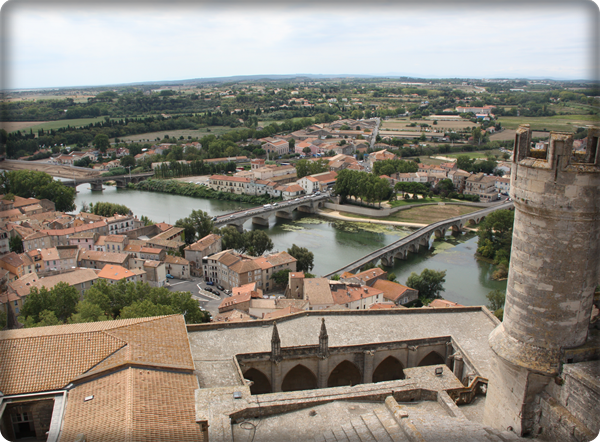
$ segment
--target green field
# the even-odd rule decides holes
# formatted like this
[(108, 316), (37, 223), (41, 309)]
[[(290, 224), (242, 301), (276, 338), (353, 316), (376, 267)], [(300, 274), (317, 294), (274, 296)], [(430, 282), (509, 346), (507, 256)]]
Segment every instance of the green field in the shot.
[(521, 124), (530, 124), (532, 130), (549, 131), (559, 131), (574, 132), (579, 127), (584, 127), (591, 124), (600, 124), (600, 117), (593, 115), (557, 115), (550, 117), (500, 117), (498, 120), (505, 129), (516, 129)]
[(3, 122), (2, 125), (8, 132), (19, 130), (30, 129), (36, 132), (41, 129), (47, 130), (65, 128), (68, 126), (75, 127), (81, 127), (95, 122), (104, 121), (104, 117), (97, 117), (95, 118), (87, 118), (64, 120), (60, 120), (45, 122), (41, 123), (37, 121), (25, 122)]
[[(165, 135), (169, 135), (169, 137), (179, 139), (182, 135), (185, 141), (190, 136), (193, 138), (201, 138), (207, 135), (214, 135), (216, 136), (221, 135), (233, 129), (223, 126), (211, 126), (209, 131), (205, 128), (196, 130), (192, 129), (170, 130), (132, 135), (118, 138), (121, 140), (131, 142), (149, 142), (151, 143), (157, 141), (155, 138), (164, 139)], [(111, 142), (115, 140), (112, 138)]]

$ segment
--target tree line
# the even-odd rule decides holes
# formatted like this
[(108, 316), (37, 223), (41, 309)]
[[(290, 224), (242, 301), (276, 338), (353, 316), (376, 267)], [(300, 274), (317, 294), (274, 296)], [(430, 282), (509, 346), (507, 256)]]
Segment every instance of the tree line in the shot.
[(52, 288), (32, 288), (24, 303), (18, 320), (26, 327), (48, 326), (72, 323), (76, 323), (177, 314), (184, 315), (186, 323), (201, 323), (210, 321), (210, 315), (200, 309), (198, 302), (192, 298), (190, 292), (170, 292), (166, 287), (151, 287), (145, 282), (127, 282), (123, 279), (114, 284), (110, 284), (105, 280), (100, 279), (96, 281), (92, 287), (85, 292), (82, 300), (77, 289), (64, 282), (60, 282)]

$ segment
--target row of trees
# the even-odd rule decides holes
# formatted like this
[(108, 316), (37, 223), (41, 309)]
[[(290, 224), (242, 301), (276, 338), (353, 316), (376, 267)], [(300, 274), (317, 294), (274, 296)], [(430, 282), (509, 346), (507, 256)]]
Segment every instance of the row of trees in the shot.
[(106, 320), (145, 317), (174, 314), (183, 314), (187, 323), (201, 323), (210, 321), (210, 315), (206, 312), (201, 310), (197, 301), (192, 298), (190, 292), (171, 292), (163, 287), (151, 287), (145, 282), (132, 283), (121, 280), (114, 284), (110, 284), (103, 280), (98, 280), (93, 286), (85, 292), (81, 300), (77, 289), (63, 282), (58, 284), (49, 290), (44, 287), (40, 289), (32, 288), (24, 303), (19, 319), (26, 327), (57, 325), (68, 323), (94, 322)]
[(196, 160), (189, 163), (176, 161), (164, 162), (154, 169), (155, 177), (158, 178), (172, 178), (188, 176), (195, 176), (220, 173), (229, 172), (235, 172), (236, 168), (236, 163), (234, 162), (221, 163), (217, 164), (211, 163), (206, 163), (201, 160)]
[(391, 186), (388, 180), (384, 178), (380, 178), (376, 175), (352, 170), (344, 169), (338, 173), (333, 191), (341, 198), (342, 203), (346, 202), (349, 197), (365, 201), (369, 204), (379, 203), (390, 198), (392, 191)]
[(320, 159), (315, 161), (311, 161), (303, 159), (296, 162), (295, 165), (297, 174), (297, 178), (300, 179), (306, 176), (311, 175), (322, 173), (329, 171), (328, 161), (324, 159)]
[(10, 199), (12, 195), (28, 198), (47, 199), (54, 202), (57, 211), (69, 212), (75, 209), (74, 201), (76, 192), (74, 188), (67, 187), (59, 181), (54, 180), (49, 174), (42, 172), (26, 170), (19, 170), (15, 171), (5, 171), (0, 174), (0, 188), (5, 197)]
[(378, 161), (373, 164), (373, 173), (378, 176), (385, 175), (391, 176), (392, 174), (399, 173), (413, 173), (418, 171), (418, 163), (413, 161), (397, 160), (385, 160), (381, 161)]

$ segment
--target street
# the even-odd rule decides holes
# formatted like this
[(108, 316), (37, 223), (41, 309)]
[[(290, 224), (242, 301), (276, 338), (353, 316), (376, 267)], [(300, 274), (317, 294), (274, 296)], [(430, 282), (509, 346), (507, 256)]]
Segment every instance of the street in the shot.
[(192, 298), (198, 300), (201, 307), (211, 313), (214, 318), (218, 313), (218, 307), (226, 295), (220, 291), (218, 291), (214, 286), (210, 288), (219, 293), (214, 299), (204, 295), (200, 294), (198, 287), (199, 284), (201, 288), (211, 287), (206, 285), (203, 278), (197, 277), (193, 277), (189, 280), (176, 279), (170, 279), (167, 281), (170, 286), (166, 286), (169, 291), (188, 291), (192, 294)]

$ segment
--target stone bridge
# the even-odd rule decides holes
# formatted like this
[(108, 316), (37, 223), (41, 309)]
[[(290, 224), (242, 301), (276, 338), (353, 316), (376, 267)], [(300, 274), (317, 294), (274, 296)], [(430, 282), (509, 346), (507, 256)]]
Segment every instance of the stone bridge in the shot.
[(292, 215), (295, 210), (306, 213), (316, 213), (317, 209), (324, 207), (325, 202), (329, 197), (325, 195), (307, 196), (297, 198), (293, 200), (284, 201), (243, 210), (216, 217), (214, 223), (216, 227), (234, 226), (241, 231), (244, 223), (250, 219), (256, 224), (268, 226), (270, 217), (274, 215), (279, 218), (288, 219), (292, 219)]
[(102, 191), (103, 189), (102, 184), (108, 181), (115, 181), (117, 185), (117, 188), (126, 188), (128, 183), (137, 183), (143, 180), (150, 178), (154, 175), (154, 172), (147, 172), (145, 173), (102, 177), (102, 176), (97, 177), (81, 178), (62, 182), (65, 186), (76, 187), (82, 184), (89, 183), (91, 186), (91, 190), (98, 191)]
[(376, 265), (380, 260), (384, 266), (393, 266), (394, 259), (406, 259), (409, 252), (414, 253), (418, 253), (421, 248), (429, 249), (430, 238), (434, 235), (438, 238), (443, 238), (448, 230), (461, 231), (464, 226), (470, 224), (477, 224), (483, 220), (488, 214), (496, 210), (505, 209), (514, 209), (513, 202), (510, 203), (500, 203), (488, 208), (460, 216), (434, 223), (422, 228), (411, 234), (389, 245), (379, 249), (349, 264), (342, 268), (323, 276), (329, 278), (336, 274), (340, 274), (344, 272), (355, 272), (370, 263)]

